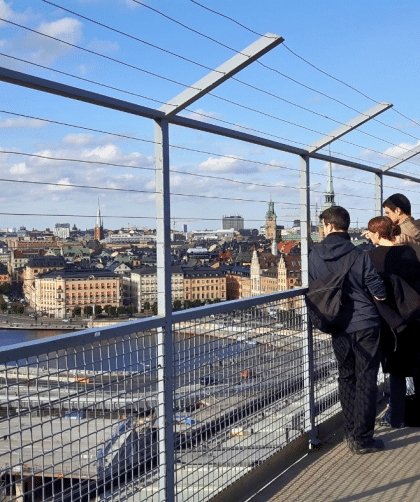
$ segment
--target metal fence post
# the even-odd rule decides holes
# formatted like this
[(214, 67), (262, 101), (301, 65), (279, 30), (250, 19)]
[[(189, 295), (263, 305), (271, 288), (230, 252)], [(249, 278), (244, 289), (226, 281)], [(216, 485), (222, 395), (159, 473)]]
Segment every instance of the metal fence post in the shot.
[[(312, 326), (306, 310), (304, 318), (305, 320), (303, 355), (304, 375), (304, 389), (305, 429), (309, 434), (309, 443), (310, 447), (314, 446), (318, 443), (317, 436), (317, 431), (315, 427), (315, 408), (314, 385), (313, 337), (312, 336)], [(311, 241), (310, 195), (309, 186), (310, 181), (309, 164), (309, 155), (300, 156), (300, 202), (301, 224), (301, 267), (302, 287), (308, 287), (308, 262), (309, 248)]]
[(375, 216), (381, 216), (382, 214), (383, 191), (383, 174), (381, 173), (375, 173)]
[(175, 498), (174, 473), (173, 406), (174, 385), (173, 368), (172, 320), (171, 297), (171, 258), (170, 235), (170, 194), (169, 171), (169, 138), (168, 121), (161, 119), (156, 119), (155, 125), (156, 211), (157, 249), (157, 286), (158, 316), (164, 318), (164, 323), (157, 331), (158, 402), (158, 429), (159, 439), (158, 444), (159, 466), (159, 492), (163, 495), (162, 499), (168, 502), (173, 502)]

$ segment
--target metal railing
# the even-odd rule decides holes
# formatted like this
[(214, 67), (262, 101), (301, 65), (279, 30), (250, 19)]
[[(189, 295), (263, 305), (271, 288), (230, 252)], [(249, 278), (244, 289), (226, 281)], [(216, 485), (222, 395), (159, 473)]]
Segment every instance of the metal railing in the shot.
[(267, 34), (157, 110), (93, 92), (0, 67), (0, 81), (104, 108), (152, 120), (154, 124), (158, 317), (5, 348), (0, 352), (0, 498), (12, 500), (85, 500), (89, 499), (127, 500), (137, 491), (136, 500), (201, 501), (209, 499), (305, 432), (314, 440), (316, 426), (338, 411), (334, 361), (328, 339), (310, 330), (303, 302), (304, 288), (199, 308), (178, 313), (171, 312), (171, 251), (170, 150), (169, 131), (173, 125), (299, 156), (302, 284), (308, 284), (308, 254), (310, 235), (310, 161), (325, 161), (371, 173), (375, 183), (375, 214), (381, 214), (384, 176), (418, 182), (418, 177), (389, 170), (417, 153), (417, 147), (384, 167), (375, 167), (321, 153), (321, 149), (389, 108), (389, 103), (380, 103), (310, 145), (300, 148), (258, 135), (181, 116), (181, 111), (283, 41), (281, 37)]
[[(3, 348), (0, 354), (0, 467), (3, 500), (97, 500), (124, 500), (131, 493), (137, 492), (135, 500), (150, 501), (169, 500), (162, 482), (161, 469), (173, 473), (174, 483), (173, 500), (206, 501), (291, 442), (337, 412), (336, 367), (329, 338), (322, 334), (309, 335), (302, 293), (306, 290), (302, 289), (197, 308), (172, 314), (172, 364), (167, 368), (160, 368), (162, 347), (159, 332), (165, 320), (157, 317), (97, 330), (88, 330)], [(171, 414), (161, 415), (167, 394), (171, 396)], [(162, 442), (173, 447), (163, 449)]]

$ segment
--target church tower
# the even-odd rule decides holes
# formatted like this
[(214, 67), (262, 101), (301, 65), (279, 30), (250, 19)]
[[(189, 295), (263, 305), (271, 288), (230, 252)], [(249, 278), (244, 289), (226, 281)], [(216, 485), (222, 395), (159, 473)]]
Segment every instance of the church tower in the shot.
[(104, 239), (103, 222), (100, 212), (99, 199), (98, 201), (97, 215), (94, 230), (94, 240), (98, 240), (99, 241)]
[(333, 184), (332, 171), (332, 167), (331, 162), (329, 163), (327, 184), (325, 196), (325, 201), (322, 209), (325, 210), (329, 208), (329, 207), (336, 206), (335, 199)]
[(274, 203), (270, 198), (269, 207), (269, 208), (266, 214), (266, 218), (265, 235), (266, 239), (275, 240), (276, 238), (277, 223), (276, 220), (276, 214), (274, 211)]

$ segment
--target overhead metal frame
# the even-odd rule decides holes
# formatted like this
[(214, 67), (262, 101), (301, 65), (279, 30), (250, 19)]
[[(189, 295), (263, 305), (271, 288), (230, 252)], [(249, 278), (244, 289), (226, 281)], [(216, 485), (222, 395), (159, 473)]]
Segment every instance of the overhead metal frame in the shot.
[(313, 153), (321, 149), (370, 120), (392, 107), (394, 105), (384, 102), (382, 102), (372, 107), (368, 110), (335, 129), (330, 133), (322, 137), (311, 144), (306, 149), (309, 153)]
[[(33, 76), (5, 68), (0, 67), (0, 81), (2, 81), (83, 102), (151, 119), (165, 118), (165, 114), (161, 111), (104, 95)], [(298, 148), (288, 144), (232, 129), (180, 116), (169, 117), (168, 122), (180, 126), (222, 136), (297, 155), (308, 155), (312, 159), (330, 162), (347, 167), (374, 173), (383, 173), (382, 168), (378, 168), (317, 152), (311, 153), (304, 148)], [(388, 176), (420, 183), (420, 178), (403, 174), (388, 171), (384, 174)]]
[(266, 33), (265, 35), (239, 53), (188, 88), (158, 109), (165, 114), (165, 118), (169, 118), (177, 114), (191, 104), (233, 76), (266, 53), (283, 42), (284, 38), (278, 36), (271, 33)]
[(381, 168), (383, 173), (385, 173), (404, 162), (419, 154), (420, 152), (420, 145), (418, 145), (418, 146), (406, 152), (402, 155), (396, 159), (393, 159), (393, 160), (389, 162)]

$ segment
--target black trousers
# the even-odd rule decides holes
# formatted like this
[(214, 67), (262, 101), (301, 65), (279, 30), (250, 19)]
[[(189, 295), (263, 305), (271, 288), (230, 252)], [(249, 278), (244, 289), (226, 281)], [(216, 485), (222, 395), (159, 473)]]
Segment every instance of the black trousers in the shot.
[(354, 437), (356, 441), (365, 446), (372, 442), (376, 413), (377, 389), (377, 376), (381, 359), (380, 342), (380, 326), (351, 333), (344, 332), (332, 335), (332, 343), (338, 366), (339, 377), (338, 381), (339, 397), (344, 416), (344, 431), (346, 435)]

